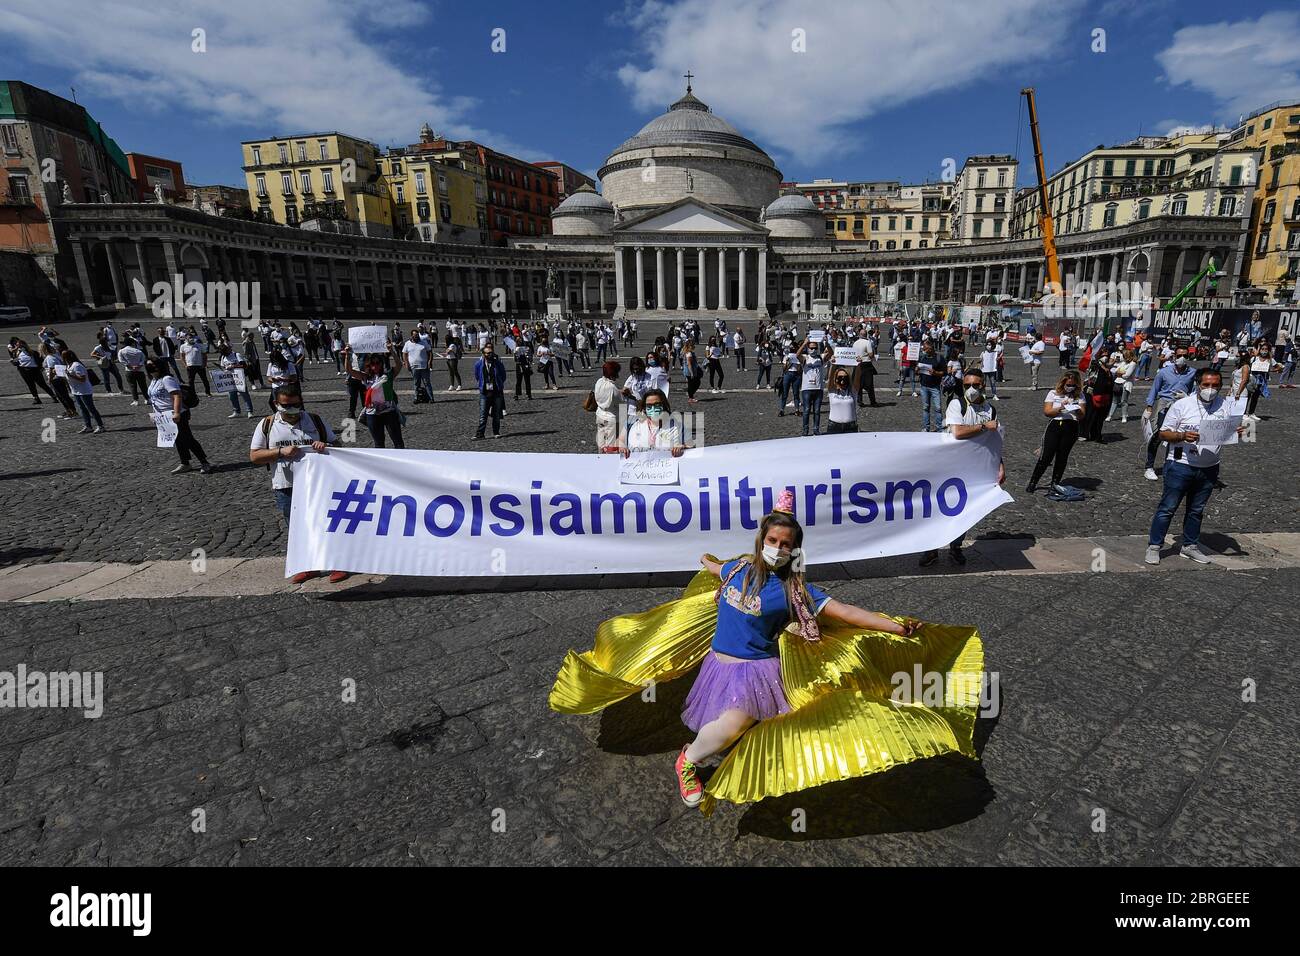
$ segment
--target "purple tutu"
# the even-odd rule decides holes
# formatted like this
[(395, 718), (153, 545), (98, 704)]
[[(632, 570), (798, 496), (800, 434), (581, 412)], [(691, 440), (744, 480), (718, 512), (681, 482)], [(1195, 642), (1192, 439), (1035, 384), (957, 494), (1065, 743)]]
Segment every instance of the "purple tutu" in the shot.
[(783, 689), (779, 657), (731, 662), (719, 660), (711, 650), (705, 657), (695, 682), (683, 706), (682, 721), (690, 729), (696, 732), (728, 710), (742, 710), (756, 720), (763, 720), (788, 712), (790, 708)]

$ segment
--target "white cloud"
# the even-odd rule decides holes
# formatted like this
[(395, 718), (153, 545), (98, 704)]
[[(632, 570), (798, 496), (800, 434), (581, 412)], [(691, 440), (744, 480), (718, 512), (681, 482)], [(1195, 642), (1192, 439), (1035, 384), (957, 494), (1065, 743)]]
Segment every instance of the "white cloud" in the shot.
[[(989, 78), (1056, 51), (1079, 5), (1078, 0), (988, 0), (960, 3), (947, 0), (718, 0), (646, 0), (629, 11), (628, 23), (641, 34), (647, 65), (628, 63), (618, 73), (639, 109), (659, 109), (681, 96), (688, 67), (696, 74), (696, 91), (711, 107), (763, 146), (810, 163), (844, 148), (855, 135), (847, 126), (930, 94)], [(792, 52), (792, 30), (805, 30), (807, 53)], [(987, 145), (971, 144), (974, 149), (994, 149), (996, 136)], [(936, 124), (945, 121), (940, 107), (934, 114)], [(1011, 110), (1016, 88), (1006, 91)], [(1086, 29), (1078, 42), (1086, 49)]]
[[(338, 130), (384, 143), (413, 143), (423, 122), (452, 137), (480, 139), (498, 148), (534, 152), (470, 123), (475, 100), (443, 91), (422, 67), (409, 69), (399, 63), (388, 46), (407, 39), (412, 28), (430, 24), (434, 14), (413, 0), (390, 0), (378, 5), (337, 0), (223, 0), (219, 3), (149, 3), (109, 0), (90, 7), (82, 0), (6, 0), (6, 14), (0, 18), (0, 35), (18, 43), (32, 58), (69, 69), (83, 101), (105, 96), (158, 112), (179, 108), (203, 121), (254, 126), (269, 135)], [(192, 30), (205, 30), (207, 53), (192, 51)]]
[(1233, 124), (1240, 116), (1278, 100), (1300, 100), (1300, 11), (1267, 13), (1255, 19), (1183, 27), (1175, 33), (1170, 46), (1155, 56), (1168, 82), (1175, 86), (1184, 84), (1213, 96), (1219, 104), (1221, 120)]
[(1197, 124), (1175, 119), (1166, 119), (1155, 122), (1152, 132), (1155, 135), (1173, 136), (1187, 133), (1202, 134), (1216, 132), (1215, 124)]

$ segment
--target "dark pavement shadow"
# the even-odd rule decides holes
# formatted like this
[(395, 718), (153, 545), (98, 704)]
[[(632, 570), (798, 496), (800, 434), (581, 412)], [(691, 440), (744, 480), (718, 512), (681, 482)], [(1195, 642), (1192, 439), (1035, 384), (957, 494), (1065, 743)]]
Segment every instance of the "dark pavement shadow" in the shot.
[(79, 467), (72, 468), (60, 468), (29, 472), (0, 474), (0, 481), (29, 478), (37, 478), (84, 471), (86, 469)]
[(0, 550), (0, 567), (19, 563), (27, 559), (35, 557), (45, 557), (60, 554), (63, 549), (59, 548), (16, 548), (7, 550)]

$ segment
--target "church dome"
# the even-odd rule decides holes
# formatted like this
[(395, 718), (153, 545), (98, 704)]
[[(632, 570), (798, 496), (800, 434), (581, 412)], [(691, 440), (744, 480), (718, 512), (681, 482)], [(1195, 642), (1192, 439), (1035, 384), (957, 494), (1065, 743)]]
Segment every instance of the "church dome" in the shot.
[(814, 240), (825, 236), (825, 221), (822, 213), (810, 199), (798, 192), (781, 196), (766, 208), (764, 224), (773, 238), (805, 239)]
[(587, 236), (608, 234), (614, 219), (614, 209), (611, 203), (584, 183), (551, 212), (553, 234), (561, 236), (570, 235)]
[(780, 217), (814, 215), (820, 216), (820, 212), (814, 203), (802, 194), (795, 193), (782, 196), (767, 207), (766, 214), (767, 218)]
[(686, 94), (615, 149), (599, 172), (605, 198), (626, 215), (632, 215), (691, 197), (754, 221), (761, 208), (777, 198), (781, 176), (770, 156), (699, 99), (688, 85)]

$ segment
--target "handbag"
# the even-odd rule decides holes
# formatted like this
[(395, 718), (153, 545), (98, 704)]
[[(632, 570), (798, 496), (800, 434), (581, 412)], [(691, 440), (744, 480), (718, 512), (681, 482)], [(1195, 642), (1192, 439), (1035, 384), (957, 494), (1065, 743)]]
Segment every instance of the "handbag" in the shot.
[(89, 383), (93, 386), (99, 386), (101, 383), (101, 379), (94, 369), (88, 367), (87, 372), (87, 376)]
[(594, 394), (594, 390), (590, 390), (582, 403), (582, 409), (586, 412), (591, 413), (596, 411), (598, 406), (596, 398)]

